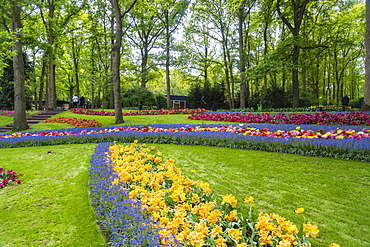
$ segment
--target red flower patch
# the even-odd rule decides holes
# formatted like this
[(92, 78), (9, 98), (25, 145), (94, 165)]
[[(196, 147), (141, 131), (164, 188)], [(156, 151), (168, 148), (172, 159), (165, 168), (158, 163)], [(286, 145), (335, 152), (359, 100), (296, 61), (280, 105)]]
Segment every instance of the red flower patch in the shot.
[(99, 122), (95, 120), (82, 119), (78, 118), (73, 118), (60, 117), (56, 118), (51, 118), (44, 121), (42, 122), (45, 123), (66, 123), (72, 125), (77, 128), (97, 127), (102, 127), (102, 124)]

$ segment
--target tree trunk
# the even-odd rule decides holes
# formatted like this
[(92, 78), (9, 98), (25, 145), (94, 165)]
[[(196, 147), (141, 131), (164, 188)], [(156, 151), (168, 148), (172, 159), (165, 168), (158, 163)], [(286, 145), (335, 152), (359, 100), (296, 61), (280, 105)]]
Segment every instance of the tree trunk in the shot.
[(300, 48), (297, 43), (300, 32), (300, 29), (306, 8), (306, 6), (309, 0), (291, 0), (291, 6), (293, 13), (293, 24), (291, 24), (285, 16), (280, 9), (280, 4), (281, 0), (277, 0), (276, 5), (276, 9), (279, 16), (283, 22), (289, 29), (296, 40), (293, 46), (292, 55), (292, 61), (293, 65), (292, 70), (292, 81), (293, 107), (299, 107), (299, 74), (298, 69)]
[(229, 67), (230, 69), (228, 58), (228, 44), (227, 39), (225, 33), (225, 29), (224, 25), (221, 20), (220, 23), (220, 29), (222, 40), (223, 59), (224, 65), (225, 76), (227, 95), (229, 107), (231, 109), (233, 109), (233, 99), (230, 82)]
[[(204, 58), (205, 56), (204, 63), (204, 85), (205, 91), (208, 91), (210, 87), (209, 83), (208, 74), (209, 63), (208, 58), (208, 46), (206, 45), (205, 48), (205, 53)], [(206, 39), (205, 37), (204, 39)], [(206, 44), (206, 41), (205, 43)]]
[(38, 108), (38, 110), (42, 110), (43, 108), (44, 89), (45, 84), (46, 72), (47, 67), (47, 63), (46, 59), (47, 55), (44, 55), (43, 61), (42, 64), (42, 69), (40, 79), (39, 97)]
[(27, 122), (25, 109), (26, 107), (25, 91), (24, 74), (24, 63), (22, 49), (22, 43), (21, 36), (19, 31), (22, 27), (21, 20), (21, 8), (18, 0), (10, 1), (12, 12), (12, 29), (14, 37), (14, 41), (13, 50), (15, 51), (15, 55), (13, 57), (14, 83), (14, 122), (12, 130), (13, 132), (23, 130), (29, 129)]
[(80, 93), (79, 76), (78, 70), (79, 64), (78, 53), (74, 38), (73, 38), (71, 42), (72, 44), (72, 54), (74, 69), (75, 76), (76, 90), (75, 94), (79, 97), (80, 97)]
[(148, 43), (144, 43), (143, 46), (142, 55), (141, 72), (141, 87), (145, 88), (146, 87), (147, 79), (147, 75), (148, 69), (147, 67), (149, 54), (148, 47), (149, 44)]
[(117, 0), (111, 0), (112, 7), (114, 11), (116, 24), (116, 29), (115, 42), (112, 47), (112, 72), (113, 92), (114, 94), (115, 124), (125, 123), (122, 114), (122, 102), (120, 88), (120, 50), (122, 43), (122, 22), (121, 11)]
[(54, 18), (55, 4), (54, 0), (52, 0), (49, 4), (49, 19), (48, 30), (49, 28), (48, 37), (48, 41), (49, 49), (48, 47), (49, 63), (49, 77), (47, 91), (47, 97), (46, 108), (49, 110), (54, 110), (56, 107), (56, 91), (55, 74), (54, 53), (54, 43), (55, 39), (54, 36)]
[(229, 108), (232, 109), (233, 109), (232, 98), (231, 89), (229, 73), (229, 67), (227, 57), (227, 51), (225, 46), (227, 45), (223, 44), (223, 55), (224, 63), (225, 77), (227, 93)]
[[(113, 78), (112, 75), (110, 79), (109, 90), (109, 97), (108, 108), (110, 109), (114, 109), (114, 87)], [(115, 43), (114, 34), (114, 29), (115, 19), (113, 16), (111, 19), (111, 34), (112, 32), (111, 39), (111, 43), (112, 47), (113, 47)], [(113, 59), (111, 59), (111, 74), (113, 74)]]
[(165, 12), (165, 20), (166, 38), (166, 81), (166, 89), (167, 109), (171, 109), (171, 102), (170, 97), (171, 93), (170, 74), (169, 63), (170, 65), (170, 42), (169, 17), (169, 12), (167, 9)]
[(244, 46), (243, 28), (244, 16), (244, 11), (242, 7), (238, 9), (238, 26), (239, 46), (239, 55), (240, 63), (239, 61), (240, 81), (240, 108), (245, 108), (246, 106), (246, 90), (245, 73), (246, 69), (245, 65)]
[[(269, 22), (265, 15), (264, 29), (263, 33), (264, 49), (263, 53), (264, 57), (267, 57), (268, 51), (268, 39), (267, 35), (268, 25)], [(264, 84), (263, 91), (263, 102), (265, 101), (267, 93), (267, 75), (264, 75), (264, 81), (263, 79)], [(264, 61), (265, 65), (267, 62), (268, 61)]]
[(293, 59), (292, 78), (292, 84), (293, 104), (293, 108), (298, 107), (299, 107), (299, 82), (298, 67), (297, 69), (299, 62), (299, 47), (296, 45), (294, 45), (293, 50)]
[(363, 104), (361, 108), (361, 111), (370, 111), (370, 0), (366, 0), (366, 34), (365, 38), (366, 50), (366, 55), (365, 76), (365, 81), (364, 96), (364, 100)]

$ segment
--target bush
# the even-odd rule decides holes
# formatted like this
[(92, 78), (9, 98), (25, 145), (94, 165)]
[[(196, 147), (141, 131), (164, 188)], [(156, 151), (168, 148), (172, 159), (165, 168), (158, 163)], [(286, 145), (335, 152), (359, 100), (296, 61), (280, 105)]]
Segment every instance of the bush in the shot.
[(198, 85), (200, 84), (196, 84), (191, 87), (189, 91), (188, 98), (189, 108), (194, 109), (199, 108), (201, 107), (200, 102), (201, 99), (203, 95), (205, 96), (205, 100), (206, 104), (204, 108), (208, 110), (226, 109), (228, 108), (228, 104), (225, 95), (225, 89), (223, 85), (221, 84), (215, 83), (215, 84), (209, 87), (203, 86)]
[(134, 87), (123, 92), (122, 97), (122, 102), (124, 107), (139, 107), (140, 105), (147, 106), (156, 106), (160, 103), (163, 106), (167, 105), (166, 104), (166, 99), (164, 95), (156, 95), (148, 89), (147, 88), (139, 87)]

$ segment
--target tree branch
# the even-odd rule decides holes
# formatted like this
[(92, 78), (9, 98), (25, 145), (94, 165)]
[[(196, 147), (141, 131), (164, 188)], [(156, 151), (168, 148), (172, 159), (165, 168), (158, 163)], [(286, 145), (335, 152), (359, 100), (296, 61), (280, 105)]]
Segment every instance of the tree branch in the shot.
[(276, 7), (276, 9), (280, 18), (281, 18), (284, 24), (287, 25), (291, 32), (294, 33), (294, 29), (295, 29), (285, 17), (282, 13), (280, 9), (280, 1), (282, 0), (277, 0)]
[(136, 4), (137, 0), (134, 0), (128, 9), (125, 11), (124, 12), (121, 16), (121, 18), (124, 18), (126, 14), (128, 14), (134, 6)]

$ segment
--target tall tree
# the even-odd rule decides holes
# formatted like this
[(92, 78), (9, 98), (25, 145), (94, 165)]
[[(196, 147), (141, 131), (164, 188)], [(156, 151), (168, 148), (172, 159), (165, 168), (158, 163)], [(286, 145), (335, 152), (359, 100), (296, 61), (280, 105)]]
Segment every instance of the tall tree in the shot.
[(177, 29), (181, 21), (185, 14), (185, 12), (189, 4), (189, 0), (172, 0), (164, 2), (164, 19), (161, 19), (164, 25), (165, 33), (164, 31), (165, 37), (165, 52), (166, 60), (165, 64), (166, 76), (166, 91), (167, 105), (167, 109), (171, 109), (171, 102), (170, 98), (171, 92), (170, 69), (170, 51), (171, 47), (172, 35)]
[(13, 49), (15, 53), (13, 57), (14, 79), (14, 122), (13, 126), (12, 131), (17, 131), (24, 130), (29, 128), (26, 118), (26, 113), (25, 84), (24, 65), (22, 43), (22, 36), (20, 32), (22, 28), (21, 17), (21, 9), (19, 0), (10, 0), (11, 5), (12, 29), (14, 37), (14, 42)]
[(239, 62), (240, 84), (240, 108), (246, 108), (247, 102), (246, 102), (249, 95), (249, 85), (247, 85), (246, 74), (246, 67), (245, 40), (247, 36), (245, 33), (245, 22), (246, 18), (250, 15), (252, 9), (256, 1), (257, 0), (240, 0), (237, 10), (238, 26), (239, 51)]
[(235, 29), (233, 29), (234, 19), (234, 13), (232, 8), (230, 8), (228, 0), (200, 0), (197, 4), (197, 10), (204, 19), (209, 20), (210, 23), (209, 28), (210, 29), (209, 33), (211, 38), (216, 42), (216, 45), (220, 45), (222, 55), (222, 61), (224, 72), (224, 79), (226, 86), (227, 97), (230, 108), (234, 108), (235, 94), (235, 83), (233, 69), (233, 58), (232, 53), (235, 48), (235, 43), (232, 36), (235, 36)]
[(120, 52), (122, 44), (122, 37), (123, 33), (122, 26), (122, 20), (129, 12), (133, 8), (137, 1), (138, 0), (133, 0), (128, 6), (126, 10), (121, 14), (121, 7), (118, 0), (111, 0), (112, 10), (113, 8), (115, 18), (116, 32), (115, 37), (115, 41), (112, 47), (112, 53), (111, 57), (112, 61), (111, 63), (112, 69), (111, 68), (112, 74), (113, 89), (114, 97), (115, 119), (115, 124), (123, 123), (124, 121), (122, 114), (122, 102), (120, 86)]
[(365, 81), (364, 96), (364, 100), (363, 104), (361, 108), (362, 111), (370, 111), (370, 0), (366, 0), (366, 34), (365, 38), (366, 50), (366, 55), (365, 76)]
[(212, 40), (209, 34), (209, 20), (202, 19), (194, 13), (193, 14), (195, 15), (190, 18), (189, 24), (185, 28), (185, 43), (183, 44), (184, 48), (181, 60), (183, 61), (185, 66), (189, 73), (199, 73), (199, 77), (203, 77), (203, 80), (196, 80), (198, 81), (202, 81), (204, 89), (207, 90), (210, 88), (210, 83), (209, 71), (212, 64), (214, 63), (216, 51), (216, 47), (211, 45)]
[[(46, 52), (48, 56), (48, 65), (49, 73), (47, 85), (47, 92), (46, 109), (55, 109), (56, 107), (57, 96), (56, 91), (56, 64), (58, 43), (61, 37), (67, 32), (66, 28), (71, 20), (72, 19), (80, 14), (81, 9), (84, 7), (85, 2), (69, 1), (47, 0), (41, 0), (41, 2), (38, 6), (43, 23), (46, 31), (48, 47)], [(47, 16), (43, 13), (45, 12), (43, 8), (46, 8), (47, 12)]]
[[(83, 63), (89, 61), (88, 67), (90, 68), (90, 81), (92, 82), (89, 90), (92, 97), (92, 103), (97, 104), (102, 107), (114, 109), (114, 104), (113, 86), (111, 74), (111, 49), (115, 39), (114, 34), (114, 17), (112, 14), (110, 3), (103, 0), (95, 0), (94, 3), (95, 8), (89, 8), (89, 18), (91, 22), (87, 31), (89, 35), (89, 41), (87, 44), (90, 50), (90, 58), (82, 61)], [(109, 97), (109, 101), (105, 96), (109, 95), (113, 95)]]
[(153, 2), (146, 0), (138, 0), (138, 3), (130, 14), (130, 17), (128, 21), (128, 25), (129, 25), (127, 34), (129, 39), (131, 43), (135, 48), (139, 50), (140, 54), (140, 73), (141, 75), (140, 86), (145, 88), (148, 81), (148, 74), (153, 64), (150, 64), (151, 52), (154, 47), (157, 43), (157, 41), (161, 35), (164, 31), (162, 20), (166, 18), (164, 18), (164, 11), (160, 11), (163, 9), (163, 2), (157, 1), (158, 2)]
[(281, 10), (281, 4), (282, 0), (277, 0), (276, 6), (279, 17), (281, 18), (283, 22), (289, 29), (293, 36), (294, 43), (292, 50), (292, 65), (293, 63), (292, 72), (292, 77), (293, 107), (299, 107), (299, 76), (298, 72), (300, 47), (298, 43), (299, 36), (302, 23), (306, 9), (307, 4), (310, 0), (290, 0), (291, 4), (290, 6), (293, 19), (293, 24), (288, 20), (286, 12), (283, 14)]
[(56, 96), (55, 73), (55, 35), (55, 10), (56, 6), (55, 4), (55, 0), (47, 0), (48, 10), (48, 17), (45, 19), (41, 5), (40, 10), (41, 16), (43, 20), (48, 37), (47, 36), (48, 44), (48, 49), (46, 52), (48, 55), (48, 61), (49, 75), (47, 83), (47, 90), (46, 109), (56, 109)]

